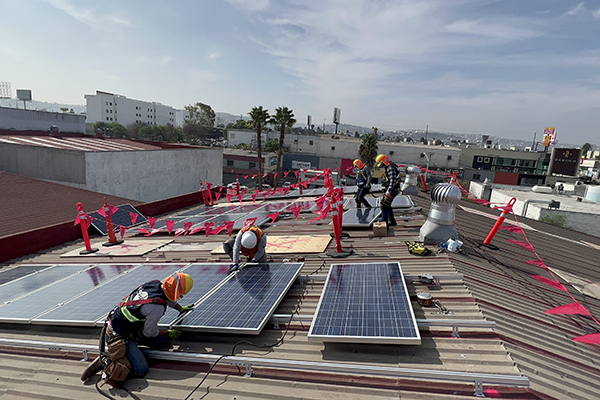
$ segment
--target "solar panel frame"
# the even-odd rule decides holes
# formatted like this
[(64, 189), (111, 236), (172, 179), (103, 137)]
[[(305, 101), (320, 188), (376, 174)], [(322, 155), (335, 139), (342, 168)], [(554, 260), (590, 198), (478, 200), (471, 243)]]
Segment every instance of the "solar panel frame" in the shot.
[(50, 267), (52, 265), (20, 265), (0, 272), (0, 286), (11, 281), (21, 278)]
[[(314, 341), (352, 343), (401, 344), (415, 345), (421, 344), (421, 339), (405, 281), (399, 262), (387, 263), (332, 264), (308, 333), (308, 341)], [(367, 278), (386, 279), (385, 283), (375, 288), (364, 279), (359, 282), (355, 277), (356, 271), (361, 272)], [(388, 272), (388, 277), (374, 274), (366, 275), (371, 272), (366, 269), (370, 267), (384, 266)], [(390, 332), (390, 330), (400, 333), (405, 328), (410, 335), (375, 334), (374, 330)], [(389, 310), (381, 307), (390, 304), (390, 302), (398, 302), (393, 304), (397, 308)], [(340, 293), (340, 286), (347, 281), (348, 285), (342, 288), (347, 295)], [(398, 326), (398, 321), (407, 323), (411, 326)], [(377, 327), (368, 325), (369, 321), (379, 323)], [(377, 302), (364, 301), (369, 296)], [(359, 329), (364, 333), (366, 329), (370, 334), (358, 334)], [(343, 329), (349, 334), (341, 334)], [(373, 314), (377, 311), (377, 320)], [(343, 277), (345, 270), (347, 276)], [(340, 323), (336, 325), (331, 321)], [(326, 333), (333, 331), (338, 333)], [(387, 289), (387, 293), (382, 292)]]
[[(62, 303), (55, 305), (40, 313), (30, 320), (30, 324), (72, 326), (99, 326), (103, 324), (107, 314), (126, 296), (142, 284), (150, 280), (148, 268), (158, 268), (158, 272), (154, 272), (154, 279), (162, 280), (176, 272), (183, 272), (189, 264), (185, 263), (166, 263), (162, 264), (102, 264), (116, 267), (121, 266), (132, 265), (133, 267), (101, 285), (86, 291)], [(85, 316), (80, 317), (82, 309)]]
[[(175, 325), (177, 329), (206, 332), (256, 335), (259, 334), (274, 311), (295, 281), (304, 263), (271, 263), (247, 267), (235, 273), (230, 279), (226, 280)], [(251, 280), (258, 276), (258, 280), (269, 277), (269, 281), (263, 286), (250, 286)], [(276, 268), (281, 268), (281, 276), (269, 276), (271, 271), (278, 272)], [(235, 319), (235, 323), (226, 323), (225, 319), (231, 314), (229, 322)], [(242, 318), (250, 313), (254, 318)], [(266, 266), (269, 274), (263, 273)], [(280, 279), (273, 282), (273, 278)], [(252, 326), (248, 326), (251, 320)], [(217, 319), (223, 322), (218, 323)], [(261, 294), (264, 298), (260, 299)]]
[[(111, 217), (111, 219), (116, 231), (118, 231), (120, 225), (129, 228), (146, 223), (147, 223), (147, 218), (136, 209), (130, 203), (117, 206), (117, 210)], [(91, 225), (100, 232), (104, 236), (108, 235), (107, 225), (105, 217), (97, 212), (88, 213), (93, 219)], [(131, 217), (130, 212), (138, 215), (135, 224), (131, 224)]]

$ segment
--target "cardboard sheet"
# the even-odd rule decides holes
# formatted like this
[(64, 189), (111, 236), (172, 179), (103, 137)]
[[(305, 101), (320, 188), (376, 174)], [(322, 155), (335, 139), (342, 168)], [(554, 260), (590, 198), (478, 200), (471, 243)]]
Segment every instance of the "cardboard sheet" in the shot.
[[(330, 235), (298, 236), (291, 235), (285, 236), (280, 236), (268, 235), (266, 251), (267, 254), (291, 254), (314, 253), (321, 253), (325, 251), (329, 243), (332, 239)], [(221, 245), (220, 245), (212, 251), (211, 254), (224, 254), (224, 252)]]
[(128, 239), (125, 242), (119, 245), (110, 246), (106, 247), (101, 245), (107, 241), (105, 240), (90, 243), (92, 248), (98, 248), (98, 251), (93, 253), (82, 255), (79, 253), (85, 249), (85, 246), (61, 255), (60, 257), (96, 257), (119, 256), (140, 256), (167, 244), (172, 242), (174, 239), (165, 239), (161, 240), (153, 239), (138, 240)]

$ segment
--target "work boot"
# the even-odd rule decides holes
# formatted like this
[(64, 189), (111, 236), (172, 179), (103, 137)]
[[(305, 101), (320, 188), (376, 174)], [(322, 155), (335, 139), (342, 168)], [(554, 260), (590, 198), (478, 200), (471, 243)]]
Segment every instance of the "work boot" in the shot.
[(99, 355), (83, 372), (81, 376), (81, 381), (85, 381), (99, 372), (104, 368), (104, 364)]
[(389, 226), (397, 226), (397, 223), (395, 219), (392, 219), (390, 223), (389, 222)]

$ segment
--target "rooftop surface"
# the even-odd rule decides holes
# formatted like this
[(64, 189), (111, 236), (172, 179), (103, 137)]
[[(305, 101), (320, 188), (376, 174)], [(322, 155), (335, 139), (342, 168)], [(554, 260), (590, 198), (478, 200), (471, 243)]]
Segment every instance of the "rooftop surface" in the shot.
[(160, 150), (161, 147), (125, 139), (116, 139), (110, 138), (100, 139), (92, 136), (88, 137), (62, 137), (60, 138), (48, 136), (34, 136), (12, 135), (0, 135), (0, 143), (15, 144), (51, 148), (91, 152), (104, 151), (121, 151), (144, 150)]
[[(457, 377), (471, 373), (529, 377), (531, 388), (484, 383), (483, 390), (487, 397), (537, 399), (592, 399), (599, 390), (598, 346), (572, 341), (574, 337), (600, 331), (598, 324), (588, 316), (543, 314), (545, 310), (577, 300), (594, 316), (600, 313), (600, 300), (580, 293), (568, 282), (561, 280), (569, 294), (534, 279), (529, 275), (547, 275), (545, 270), (526, 262), (534, 257), (531, 252), (506, 240), (522, 240), (522, 233), (500, 230), (493, 242), (500, 249), (496, 251), (476, 247), (475, 242), (485, 238), (499, 212), (473, 203), (461, 202), (456, 211), (456, 227), (464, 244), (462, 253), (437, 252), (427, 257), (411, 256), (404, 241), (416, 240), (424, 219), (415, 219), (414, 213), (402, 219), (396, 211), (399, 225), (390, 229), (389, 236), (375, 237), (371, 229), (351, 229), (341, 245), (354, 251), (348, 258), (336, 259), (321, 253), (272, 254), (273, 262), (304, 256), (306, 260), (300, 274), (308, 277), (296, 281), (275, 311), (278, 315), (298, 314), (308, 316), (314, 314), (323, 288), (323, 278), (334, 263), (400, 262), (404, 274), (464, 274), (464, 279), (443, 279), (441, 290), (413, 280), (406, 281), (416, 319), (424, 320), (448, 320), (495, 321), (496, 328), (459, 328), (460, 338), (452, 337), (452, 327), (421, 327), (422, 345), (376, 345), (308, 341), (307, 334), (310, 323), (300, 318), (280, 321), (277, 328), (272, 322), (257, 336), (185, 333), (168, 354), (176, 355), (181, 352), (206, 356), (230, 355), (236, 342), (246, 340), (265, 348), (257, 348), (245, 342), (235, 348), (235, 356), (297, 363), (296, 367), (254, 367), (252, 377), (244, 377), (246, 369), (219, 363), (191, 398), (216, 399), (366, 399), (444, 399), (473, 398), (474, 385)], [(80, 383), (79, 376), (87, 364), (78, 350), (61, 351), (52, 346), (35, 350), (20, 347), (13, 344), (1, 346), (0, 374), (4, 398), (101, 398), (91, 383)], [(550, 270), (566, 272), (588, 282), (599, 282), (600, 238), (521, 218), (528, 239)], [(200, 244), (176, 252), (159, 248), (141, 256), (64, 258), (60, 256), (83, 247), (82, 241), (67, 243), (39, 254), (12, 261), (8, 269), (18, 265), (81, 263), (147, 263), (230, 262), (225, 255), (210, 252), (228, 237), (224, 232), (218, 235), (159, 236), (183, 245)], [(209, 364), (155, 359), (146, 378), (127, 380), (125, 387), (142, 399), (185, 398), (204, 377)], [(30, 340), (67, 344), (93, 349), (97, 346), (99, 329), (89, 328), (0, 324), (1, 338), (13, 340)], [(310, 223), (315, 214), (300, 214), (299, 219), (288, 213), (266, 228), (268, 235), (316, 236), (331, 233), (330, 219)], [(367, 373), (367, 369), (379, 367), (440, 371), (457, 375), (455, 380), (431, 380), (430, 375), (389, 377), (380, 372)], [(442, 307), (424, 307), (416, 301), (416, 292), (431, 292)], [(430, 203), (427, 193), (412, 197), (426, 218)], [(299, 367), (304, 362), (325, 363), (321, 370), (308, 371)], [(130, 243), (149, 239), (130, 231), (125, 238)], [(112, 396), (125, 397), (125, 392), (113, 389)], [(335, 364), (356, 368), (343, 372)], [(96, 236), (91, 241), (96, 245), (106, 240)], [(327, 250), (336, 249), (332, 239)]]

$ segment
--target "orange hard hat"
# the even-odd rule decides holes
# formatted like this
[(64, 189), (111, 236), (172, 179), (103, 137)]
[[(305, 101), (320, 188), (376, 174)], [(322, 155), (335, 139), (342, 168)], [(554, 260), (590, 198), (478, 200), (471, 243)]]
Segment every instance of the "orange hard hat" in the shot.
[(390, 160), (387, 156), (383, 154), (379, 154), (376, 158), (376, 162), (378, 163), (378, 166), (384, 165), (388, 166), (390, 164)]
[(354, 166), (360, 169), (362, 169), (364, 167), (364, 163), (359, 159), (355, 159), (353, 163)]
[(193, 279), (189, 274), (185, 273), (178, 272), (168, 277), (163, 281), (161, 286), (164, 292), (168, 299), (175, 302), (179, 299), (185, 294), (189, 293), (193, 286)]

